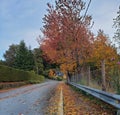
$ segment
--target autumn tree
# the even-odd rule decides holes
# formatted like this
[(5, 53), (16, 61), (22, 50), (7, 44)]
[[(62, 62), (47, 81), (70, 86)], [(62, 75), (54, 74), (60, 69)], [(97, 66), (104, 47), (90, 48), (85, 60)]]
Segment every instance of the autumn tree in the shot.
[(117, 59), (117, 53), (115, 47), (114, 49), (114, 45), (113, 47), (109, 38), (104, 32), (103, 30), (99, 30), (98, 33), (98, 34), (95, 38), (94, 42), (93, 43), (93, 48), (92, 57), (92, 61), (93, 59), (97, 66), (100, 66), (101, 65), (101, 61), (104, 60), (105, 60), (107, 65), (111, 65), (116, 63), (117, 62), (111, 60), (114, 59), (114, 60)]
[[(110, 41), (107, 36), (107, 34), (106, 36), (102, 30), (100, 30), (99, 29), (98, 34), (96, 38), (93, 43), (94, 47), (93, 48), (92, 56), (92, 60), (94, 60), (94, 61), (98, 67), (102, 68), (102, 86), (103, 90), (106, 90), (106, 84), (105, 69), (105, 64), (111, 66), (113, 64), (115, 64), (115, 60), (117, 60), (117, 53), (115, 48), (111, 45)], [(114, 61), (111, 60), (115, 59), (114, 60)]]
[(52, 5), (48, 4), (48, 14), (44, 16), (44, 26), (42, 30), (45, 39), (42, 44), (42, 49), (45, 55), (46, 59), (54, 63), (65, 64), (65, 65), (70, 64), (68, 65), (76, 64), (76, 68), (78, 69), (85, 62), (86, 58), (88, 58), (91, 53), (93, 36), (89, 29), (91, 22), (91, 16), (86, 15), (82, 15), (82, 14), (85, 9), (85, 4), (83, 1), (79, 0), (69, 1), (71, 0), (57, 0), (59, 1), (56, 1), (55, 9)]
[(49, 78), (55, 79), (55, 74), (56, 76), (55, 71), (54, 69), (50, 69), (49, 72)]

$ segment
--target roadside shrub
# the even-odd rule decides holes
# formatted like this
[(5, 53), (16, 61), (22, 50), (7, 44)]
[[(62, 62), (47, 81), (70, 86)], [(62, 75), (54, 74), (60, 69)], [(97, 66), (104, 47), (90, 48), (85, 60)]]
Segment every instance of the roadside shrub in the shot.
[(116, 94), (120, 94), (120, 65), (117, 65), (113, 66), (113, 67), (109, 69), (108, 76), (109, 74), (110, 78), (109, 82), (110, 86)]
[(44, 72), (43, 70), (43, 74), (44, 76), (49, 78), (49, 77), (48, 73), (49, 75), (49, 70), (45, 70)]
[[(30, 79), (26, 82), (29, 84), (35, 84), (40, 83), (44, 81), (44, 76), (40, 75), (37, 75), (32, 73), (31, 75), (32, 75), (31, 79)], [(33, 76), (34, 76), (34, 77), (33, 78)]]
[(58, 81), (62, 81), (62, 78), (61, 77), (57, 77), (57, 78)]

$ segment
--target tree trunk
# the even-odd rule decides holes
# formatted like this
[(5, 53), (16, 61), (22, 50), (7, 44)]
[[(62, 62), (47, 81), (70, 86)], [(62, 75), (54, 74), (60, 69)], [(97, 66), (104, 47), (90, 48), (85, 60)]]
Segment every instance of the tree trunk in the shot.
[(37, 65), (36, 70), (38, 75), (39, 74), (38, 67)]
[(102, 90), (105, 91), (106, 91), (106, 84), (105, 71), (105, 60), (103, 60), (101, 61), (102, 71)]
[(69, 71), (67, 71), (67, 83), (70, 82), (71, 82), (71, 73), (70, 75)]
[(88, 87), (90, 84), (90, 80), (91, 82), (90, 77), (90, 65), (88, 68), (88, 74), (87, 83)]

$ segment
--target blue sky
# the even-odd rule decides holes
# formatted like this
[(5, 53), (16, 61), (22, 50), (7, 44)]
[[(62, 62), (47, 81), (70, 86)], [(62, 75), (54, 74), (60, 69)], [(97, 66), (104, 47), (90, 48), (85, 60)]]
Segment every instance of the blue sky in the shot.
[[(53, 4), (55, 0), (0, 0), (0, 59), (3, 59), (3, 57), (2, 57), (5, 52), (9, 47), (9, 45), (14, 44), (19, 44), (20, 41), (23, 40), (26, 42), (27, 46), (32, 46), (30, 47), (34, 48), (39, 46), (36, 40), (37, 37), (41, 34), (40, 29), (43, 25), (43, 21), (42, 19), (46, 13), (47, 6), (46, 3), (49, 2)], [(115, 31), (112, 27), (113, 23), (113, 17), (114, 19), (117, 15), (117, 12), (120, 4), (120, 0), (92, 0), (88, 13), (88, 14), (92, 15), (92, 16), (94, 23), (92, 30), (95, 34), (97, 33), (98, 29), (103, 29), (105, 33), (109, 35), (112, 39), (113, 36)], [(87, 0), (83, 0), (86, 1), (86, 5), (89, 1)]]

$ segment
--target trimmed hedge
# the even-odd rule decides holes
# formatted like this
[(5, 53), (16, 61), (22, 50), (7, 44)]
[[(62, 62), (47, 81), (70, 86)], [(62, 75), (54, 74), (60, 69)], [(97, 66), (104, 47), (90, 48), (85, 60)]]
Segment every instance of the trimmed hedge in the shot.
[(37, 75), (33, 72), (26, 71), (20, 70), (5, 66), (1, 65), (0, 66), (0, 82), (16, 82), (27, 81), (25, 82), (34, 81), (39, 81), (39, 82), (44, 80), (44, 77), (42, 76)]

